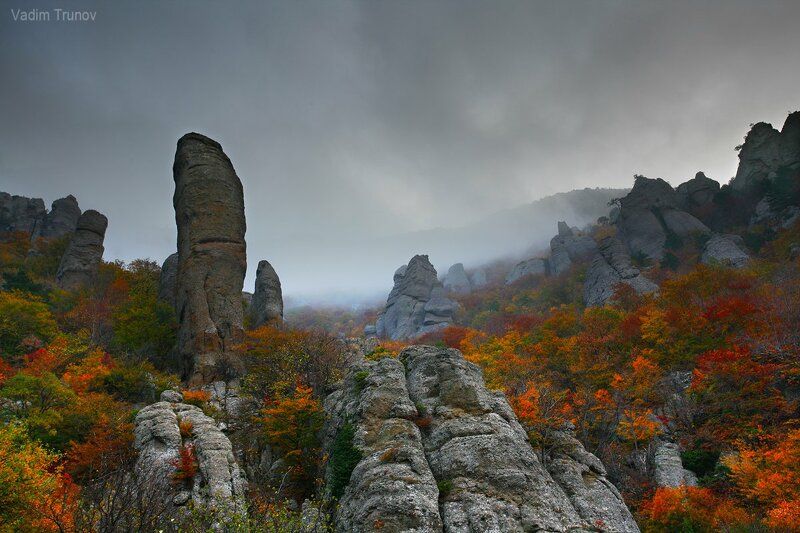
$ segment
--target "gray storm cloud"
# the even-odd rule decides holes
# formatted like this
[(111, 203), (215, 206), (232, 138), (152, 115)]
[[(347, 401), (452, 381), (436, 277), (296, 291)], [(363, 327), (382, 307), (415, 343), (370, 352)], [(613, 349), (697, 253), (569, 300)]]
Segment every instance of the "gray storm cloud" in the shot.
[[(394, 236), (432, 228), (470, 225), (495, 212), (576, 187), (628, 187), (635, 172), (679, 183), (699, 170), (724, 183), (734, 174), (737, 160), (733, 150), (753, 121), (780, 123), (789, 111), (800, 108), (800, 5), (796, 2), (683, 1), (447, 2), (418, 1), (212, 2), (178, 1), (76, 3), (69, 8), (98, 12), (93, 23), (15, 22), (12, 9), (54, 9), (58, 4), (7, 1), (0, 12), (0, 190), (51, 200), (72, 192), (82, 205), (108, 214), (107, 258), (165, 257), (175, 249), (171, 167), (177, 137), (195, 130), (221, 141), (245, 186), (249, 267), (247, 285), (251, 286), (257, 260), (267, 258), (275, 267), (289, 296), (388, 290), (394, 268), (416, 251), (429, 254), (439, 269), (459, 259), (445, 250), (411, 250), (414, 244), (393, 246)], [(554, 234), (553, 227), (530, 228), (530, 244)], [(508, 252), (526, 247), (518, 235), (509, 235)], [(484, 244), (476, 241), (473, 258), (480, 257)]]

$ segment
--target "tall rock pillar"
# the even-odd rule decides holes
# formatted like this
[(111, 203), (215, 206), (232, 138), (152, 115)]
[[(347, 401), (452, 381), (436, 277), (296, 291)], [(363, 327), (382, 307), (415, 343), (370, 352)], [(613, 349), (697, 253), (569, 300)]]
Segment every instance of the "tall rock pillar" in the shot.
[(179, 321), (177, 348), (184, 378), (194, 385), (232, 379), (241, 372), (240, 365), (231, 352), (231, 347), (243, 340), (243, 311), (241, 297), (246, 267), (245, 219), (242, 185), (229, 159), (216, 141), (196, 133), (189, 133), (179, 139), (173, 168), (175, 191), (173, 199), (178, 233), (178, 266), (176, 296), (176, 309)]

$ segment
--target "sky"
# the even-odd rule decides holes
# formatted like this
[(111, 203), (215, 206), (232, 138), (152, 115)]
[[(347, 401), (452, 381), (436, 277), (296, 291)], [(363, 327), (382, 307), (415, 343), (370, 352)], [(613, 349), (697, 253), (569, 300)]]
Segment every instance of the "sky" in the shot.
[[(587, 187), (630, 187), (634, 172), (680, 184), (699, 170), (724, 183), (736, 173), (736, 151), (751, 122), (767, 121), (779, 128), (789, 112), (800, 108), (800, 1), (518, 1), (348, 0), (207, 2), (199, 0), (51, 3), (28, 0), (3, 0), (0, 13), (0, 191), (52, 200), (73, 193), (83, 209), (94, 208), (109, 216), (105, 259), (148, 257), (160, 261), (175, 250), (172, 165), (177, 138), (192, 130), (220, 141), (244, 185), (249, 269), (244, 288), (251, 290), (257, 260), (269, 259), (281, 278), (285, 294), (303, 299), (387, 292), (395, 266), (407, 261), (408, 249), (391, 249), (395, 236), (423, 230), (479, 223), (486, 216), (562, 191)], [(94, 20), (83, 22), (56, 21), (55, 7), (95, 12)], [(16, 9), (50, 11), (51, 21), (23, 22), (14, 17)], [(438, 256), (435, 249), (426, 251), (440, 271), (457, 258)]]

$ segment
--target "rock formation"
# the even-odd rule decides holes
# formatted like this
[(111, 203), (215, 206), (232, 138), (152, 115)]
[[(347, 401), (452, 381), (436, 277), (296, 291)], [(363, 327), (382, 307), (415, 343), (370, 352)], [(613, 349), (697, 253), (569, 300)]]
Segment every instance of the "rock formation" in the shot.
[(387, 299), (387, 303), (376, 324), (376, 332), (379, 337), (401, 340), (413, 338), (445, 328), (451, 323), (457, 304), (445, 296), (443, 285), (438, 280), (436, 271), (426, 255), (415, 255), (407, 265), (399, 268), (394, 275), (394, 286)]
[(705, 244), (701, 258), (701, 262), (705, 264), (720, 263), (737, 268), (741, 268), (747, 265), (750, 258), (734, 241), (731, 237), (714, 233)]
[(175, 309), (176, 303), (177, 277), (179, 256), (177, 252), (167, 257), (162, 266), (159, 281), (158, 299), (167, 303)]
[(486, 271), (482, 267), (474, 271), (470, 277), (470, 282), (473, 289), (477, 289), (485, 287), (488, 283)]
[(550, 242), (551, 253), (549, 261), (550, 273), (554, 275), (558, 275), (569, 269), (573, 262), (580, 261), (589, 258), (595, 253), (597, 246), (593, 238), (587, 235), (576, 235), (570, 227), (564, 222), (558, 222), (558, 235), (552, 238)]
[(547, 272), (547, 263), (544, 259), (538, 258), (533, 258), (518, 262), (507, 275), (505, 279), (505, 284), (510, 285), (523, 278), (536, 275), (545, 275)]
[(697, 218), (678, 208), (679, 203), (678, 196), (668, 183), (660, 179), (652, 179), (637, 175), (633, 189), (629, 194), (620, 200), (620, 212), (616, 224), (619, 230), (619, 236), (627, 246), (631, 254), (643, 256), (654, 261), (661, 261), (668, 236), (684, 237), (694, 233), (709, 233), (709, 229)]
[(29, 198), (0, 192), (0, 232), (11, 231), (22, 231), (30, 234), (33, 240), (40, 237), (50, 239), (72, 234), (76, 229), (81, 212), (76, 199), (72, 195), (53, 201), (50, 212), (46, 212), (43, 200), (39, 198)]
[(281, 284), (277, 274), (274, 269), (268, 261), (263, 260), (258, 263), (256, 275), (255, 288), (250, 306), (253, 327), (258, 327), (266, 323), (273, 321), (282, 321), (283, 317), (283, 304)]
[(68, 196), (54, 201), (51, 206), (51, 210), (45, 215), (37, 236), (49, 239), (56, 238), (71, 234), (75, 232), (81, 215), (81, 210), (75, 197), (69, 194)]
[(324, 403), (329, 417), (324, 434), (328, 449), (347, 423), (354, 428), (352, 445), (362, 454), (341, 497), (335, 520), (336, 531), (370, 532), (378, 522), (388, 531), (451, 531), (455, 532), (514, 531), (594, 531), (600, 522), (604, 531), (638, 532), (637, 526), (616, 490), (605, 479), (602, 464), (566, 433), (564, 439), (570, 441), (553, 461), (553, 476), (542, 465), (502, 393), (486, 390), (480, 368), (464, 359), (457, 350), (414, 345), (404, 350), (398, 359), (354, 362), (341, 388), (330, 395)]
[[(165, 391), (161, 397), (161, 401), (147, 406), (139, 411), (135, 420), (134, 444), (139, 453), (136, 468), (137, 475), (146, 475), (155, 482), (164, 484), (165, 493), (172, 495), (172, 503), (176, 506), (183, 506), (191, 500), (194, 505), (230, 513), (244, 513), (245, 506), (244, 502), (245, 480), (235, 459), (230, 440), (221, 432), (213, 419), (205, 415), (199, 407), (182, 403), (182, 395), (175, 391)], [(178, 484), (173, 480), (176, 469), (175, 462), (179, 455), (181, 447), (191, 447), (197, 459), (198, 471), (194, 477)], [(182, 436), (181, 425), (184, 429)]]
[(637, 268), (632, 265), (630, 257), (623, 244), (616, 237), (610, 236), (605, 238), (599, 243), (598, 250), (587, 272), (584, 287), (584, 301), (587, 306), (603, 305), (613, 296), (617, 284), (622, 283), (628, 284), (641, 294), (653, 292), (658, 290), (658, 286), (643, 276)]
[(104, 251), (103, 243), (108, 222), (105, 216), (94, 210), (87, 210), (79, 218), (76, 229), (61, 260), (56, 276), (59, 286), (65, 289), (71, 290), (87, 286), (94, 280)]
[(763, 180), (774, 180), (783, 172), (795, 175), (800, 173), (800, 110), (789, 114), (780, 133), (769, 124), (762, 122), (755, 124), (748, 133), (739, 153), (739, 164), (736, 175), (731, 182), (731, 187), (737, 190), (745, 191), (750, 190)]
[(231, 347), (243, 339), (243, 321), (242, 290), (246, 267), (245, 221), (242, 185), (229, 159), (216, 141), (196, 133), (188, 133), (178, 141), (173, 169), (175, 188), (173, 200), (178, 230), (178, 264), (176, 306), (179, 323), (177, 349), (181, 359), (183, 377), (195, 384), (230, 378), (240, 372), (230, 351)]
[(674, 443), (659, 439), (656, 439), (652, 458), (653, 474), (653, 480), (657, 487), (677, 487), (682, 485), (691, 486), (697, 486), (697, 476), (692, 472), (684, 468), (681, 459), (679, 446)]
[(449, 292), (460, 294), (467, 294), (471, 293), (472, 289), (471, 283), (467, 275), (462, 263), (456, 263), (449, 268), (448, 271), (443, 280), (443, 287)]

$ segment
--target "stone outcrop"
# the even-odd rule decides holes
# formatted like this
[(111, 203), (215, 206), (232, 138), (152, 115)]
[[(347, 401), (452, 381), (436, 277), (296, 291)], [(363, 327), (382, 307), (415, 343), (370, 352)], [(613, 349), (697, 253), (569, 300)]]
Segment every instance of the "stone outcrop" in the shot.
[(108, 222), (105, 216), (94, 210), (87, 210), (79, 218), (76, 229), (62, 257), (56, 276), (59, 286), (65, 289), (71, 290), (87, 286), (95, 279), (104, 250), (103, 244)]
[(677, 487), (682, 485), (691, 486), (697, 486), (697, 476), (692, 472), (684, 468), (681, 459), (679, 446), (675, 443), (659, 439), (656, 439), (652, 456), (653, 480), (657, 487)]
[(443, 287), (449, 292), (460, 294), (469, 294), (472, 290), (471, 282), (466, 272), (462, 263), (456, 263), (449, 268), (448, 271), (443, 280)]
[(177, 277), (179, 256), (177, 252), (167, 257), (162, 265), (159, 280), (158, 299), (167, 303), (175, 309), (176, 303)]
[(742, 250), (731, 237), (725, 235), (713, 234), (705, 244), (703, 250), (701, 257), (701, 262), (705, 264), (718, 263), (724, 264), (736, 268), (742, 268), (746, 266), (749, 261), (749, 255)]
[(568, 270), (573, 263), (592, 257), (597, 248), (595, 240), (591, 237), (587, 235), (576, 234), (565, 222), (558, 222), (558, 235), (552, 238), (550, 242), (551, 256), (550, 254), (549, 265), (550, 273), (554, 275), (558, 275)]
[(54, 201), (51, 206), (51, 210), (45, 215), (37, 235), (36, 236), (48, 239), (59, 238), (71, 234), (75, 232), (81, 215), (81, 210), (75, 197), (69, 194), (68, 196)]
[[(220, 430), (213, 419), (205, 415), (199, 407), (185, 404), (180, 393), (166, 390), (161, 397), (161, 401), (147, 406), (139, 411), (135, 420), (134, 444), (139, 453), (136, 468), (137, 475), (145, 475), (156, 482), (164, 484), (165, 492), (172, 496), (172, 503), (177, 506), (185, 505), (190, 500), (197, 506), (227, 513), (244, 513), (245, 480), (235, 459), (231, 442)], [(198, 471), (194, 477), (178, 484), (174, 480), (176, 469), (175, 462), (179, 455), (181, 447), (191, 447), (197, 459)], [(184, 429), (182, 436), (180, 423)]]
[(29, 233), (32, 239), (41, 238), (49, 239), (62, 237), (73, 233), (76, 229), (81, 210), (75, 197), (71, 195), (56, 200), (52, 203), (50, 212), (46, 211), (43, 200), (39, 198), (29, 198), (0, 192), (0, 232), (11, 231), (18, 231)]
[(720, 184), (716, 181), (707, 177), (703, 172), (697, 172), (695, 177), (681, 184), (675, 189), (679, 205), (683, 209), (690, 212), (693, 210), (700, 209), (713, 203), (716, 195), (720, 190)]
[(783, 173), (794, 175), (800, 173), (800, 111), (796, 111), (788, 116), (780, 132), (767, 123), (761, 122), (754, 125), (748, 133), (739, 152), (739, 164), (736, 175), (731, 182), (731, 187), (737, 190), (745, 191), (750, 190), (763, 180), (773, 180)]
[(394, 275), (394, 286), (387, 299), (386, 306), (378, 318), (376, 325), (376, 334), (380, 337), (395, 340), (412, 339), (444, 328), (451, 324), (457, 304), (445, 296), (444, 287), (438, 279), (436, 271), (426, 255), (415, 255), (407, 265), (399, 268)]
[(229, 349), (243, 339), (242, 289), (246, 268), (245, 218), (242, 185), (229, 159), (216, 141), (196, 133), (188, 133), (178, 141), (173, 169), (175, 188), (173, 200), (178, 231), (178, 267), (176, 297), (176, 307), (179, 323), (177, 350), (180, 356), (183, 377), (195, 384), (230, 378), (241, 371)]
[(31, 198), (0, 192), (0, 231), (33, 233), (37, 225), (44, 217), (46, 213), (43, 200), (38, 198)]
[(603, 305), (613, 296), (617, 284), (622, 283), (629, 285), (639, 294), (643, 294), (658, 291), (658, 286), (643, 276), (640, 272), (631, 262), (630, 256), (622, 243), (616, 237), (608, 236), (599, 243), (598, 250), (586, 274), (584, 285), (584, 301), (587, 306)]
[(668, 183), (660, 179), (651, 179), (637, 175), (633, 189), (629, 194), (620, 200), (620, 211), (616, 224), (621, 239), (627, 246), (631, 254), (640, 255), (654, 261), (660, 261), (664, 254), (664, 249), (669, 236), (685, 237), (694, 233), (710, 233), (708, 227), (695, 217), (679, 208), (679, 197)]
[(255, 288), (251, 302), (250, 309), (253, 327), (258, 327), (266, 323), (275, 321), (279, 322), (283, 320), (283, 304), (281, 284), (278, 276), (271, 264), (267, 260), (263, 260), (258, 263), (256, 275)]
[(374, 523), (381, 523), (385, 531), (456, 532), (554, 531), (603, 531), (638, 532), (638, 528), (615, 489), (605, 480), (603, 465), (568, 434), (564, 435), (565, 446), (552, 463), (552, 474), (543, 466), (502, 393), (486, 390), (480, 368), (464, 359), (458, 350), (415, 345), (404, 350), (398, 359), (386, 358), (375, 361), (354, 361), (341, 388), (326, 398), (325, 407), (329, 417), (324, 434), (327, 449), (346, 423), (354, 428), (353, 446), (362, 454), (348, 481), (335, 518), (336, 531), (374, 531)]
[(547, 263), (545, 259), (539, 258), (531, 258), (517, 263), (507, 275), (505, 279), (505, 284), (510, 285), (522, 279), (530, 276), (543, 275), (547, 274)]

